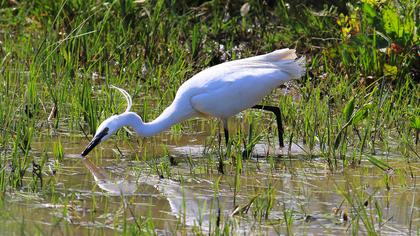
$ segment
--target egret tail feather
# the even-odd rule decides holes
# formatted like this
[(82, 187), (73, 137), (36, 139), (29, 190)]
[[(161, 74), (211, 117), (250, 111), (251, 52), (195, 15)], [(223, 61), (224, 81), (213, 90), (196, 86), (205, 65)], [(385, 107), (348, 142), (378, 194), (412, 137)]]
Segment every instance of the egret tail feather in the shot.
[(305, 56), (303, 56), (299, 58), (299, 59), (291, 61), (286, 61), (281, 65), (280, 66), (282, 71), (284, 71), (289, 74), (291, 78), (289, 79), (298, 79), (302, 77), (306, 72), (306, 60)]

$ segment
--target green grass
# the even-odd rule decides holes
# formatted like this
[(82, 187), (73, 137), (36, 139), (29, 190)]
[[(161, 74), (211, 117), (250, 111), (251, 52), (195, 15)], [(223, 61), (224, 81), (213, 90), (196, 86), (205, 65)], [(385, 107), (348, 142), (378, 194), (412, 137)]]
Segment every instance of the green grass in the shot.
[[(293, 142), (304, 146), (308, 159), (321, 158), (332, 172), (351, 166), (358, 166), (369, 154), (396, 153), (406, 158), (407, 163), (419, 160), (420, 99), (418, 34), (416, 30), (419, 2), (414, 0), (376, 1), (370, 0), (316, 4), (301, 1), (293, 2), (248, 0), (249, 12), (241, 14), (242, 2), (169, 0), (137, 1), (122, 0), (105, 2), (89, 0), (38, 1), (0, 1), (0, 190), (2, 197), (7, 190), (46, 191), (56, 195), (53, 181), (42, 178), (48, 174), (47, 162), (53, 158), (59, 164), (65, 156), (65, 146), (60, 137), (79, 140), (81, 136), (90, 138), (102, 120), (113, 114), (123, 111), (125, 104), (119, 94), (108, 87), (112, 84), (124, 88), (132, 95), (135, 103), (133, 109), (147, 121), (154, 119), (172, 101), (179, 86), (190, 77), (203, 69), (226, 61), (255, 55), (285, 47), (296, 48), (298, 54), (307, 56), (307, 74), (289, 88), (292, 95), (282, 96), (278, 90), (265, 99), (263, 103), (281, 106), (285, 126), (286, 144)], [(247, 174), (247, 160), (242, 158), (242, 150), (259, 142), (277, 143), (275, 123), (270, 114), (247, 111), (244, 115), (244, 123), (234, 128), (229, 157), (226, 161), (225, 172), (234, 176), (235, 199), (242, 186), (241, 176)], [(217, 135), (222, 131), (217, 122), (203, 123), (193, 120), (174, 126), (171, 131), (172, 140), (196, 131), (198, 127), (208, 133), (205, 145), (206, 168), (198, 169), (189, 158), (191, 173), (216, 173), (219, 160), (224, 154), (223, 142)], [(153, 150), (135, 151), (144, 142), (123, 131), (113, 137), (120, 142), (130, 142), (134, 159), (145, 161), (159, 174), (167, 178), (172, 176), (170, 163), (166, 159), (153, 161)], [(361, 211), (357, 196), (342, 194), (369, 232), (375, 233), (374, 222)], [(253, 211), (259, 221), (268, 216), (273, 192), (258, 193), (259, 205)], [(152, 232), (153, 222), (145, 219), (140, 228), (124, 225), (124, 233)], [(293, 209), (283, 212), (288, 235), (292, 233)], [(45, 150), (33, 149), (33, 142), (47, 139)], [(231, 222), (216, 230), (229, 232), (235, 224)], [(270, 156), (269, 160), (274, 171), (276, 157)], [(29, 176), (33, 181), (24, 181)]]

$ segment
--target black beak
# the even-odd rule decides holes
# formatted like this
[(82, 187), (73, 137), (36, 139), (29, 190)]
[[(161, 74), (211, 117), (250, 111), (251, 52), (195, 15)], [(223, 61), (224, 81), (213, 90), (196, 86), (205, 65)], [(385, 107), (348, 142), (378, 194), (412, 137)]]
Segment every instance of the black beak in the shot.
[(87, 155), (92, 149), (100, 143), (101, 139), (100, 137), (95, 136), (92, 140), (87, 146), (83, 152), (82, 151), (81, 156), (83, 156), (83, 157)]
[(93, 148), (99, 144), (104, 136), (108, 134), (108, 132), (109, 128), (105, 128), (102, 132), (96, 135), (95, 136), (92, 140), (87, 146), (83, 152), (82, 151), (81, 156), (85, 157)]

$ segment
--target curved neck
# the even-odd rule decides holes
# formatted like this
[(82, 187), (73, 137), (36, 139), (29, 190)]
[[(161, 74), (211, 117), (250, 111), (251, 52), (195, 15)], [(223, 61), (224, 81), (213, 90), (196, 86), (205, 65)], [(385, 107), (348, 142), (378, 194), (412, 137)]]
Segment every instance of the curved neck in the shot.
[(146, 123), (142, 121), (140, 116), (133, 112), (125, 112), (119, 115), (122, 122), (121, 121), (122, 126), (127, 125), (133, 128), (139, 136), (146, 137), (152, 136), (168, 129), (173, 125), (178, 123), (188, 118), (193, 114), (177, 111), (170, 105), (160, 116), (151, 122)]

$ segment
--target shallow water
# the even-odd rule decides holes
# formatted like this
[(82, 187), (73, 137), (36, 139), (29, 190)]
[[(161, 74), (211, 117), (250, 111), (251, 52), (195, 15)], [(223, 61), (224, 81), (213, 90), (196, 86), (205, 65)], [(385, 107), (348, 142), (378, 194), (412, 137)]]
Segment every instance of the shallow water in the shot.
[[(37, 232), (44, 234), (87, 234), (111, 234), (124, 230), (124, 218), (131, 227), (136, 227), (134, 217), (139, 225), (150, 217), (158, 233), (201, 232), (214, 231), (219, 216), (221, 226), (228, 224), (233, 232), (267, 234), (286, 233), (285, 212), (293, 215), (292, 231), (298, 234), (315, 234), (332, 235), (350, 233), (356, 222), (351, 223), (352, 212), (359, 211), (365, 202), (368, 206), (363, 207), (372, 218), (375, 228), (385, 235), (406, 235), (411, 230), (418, 233), (420, 225), (420, 189), (414, 185), (420, 174), (420, 163), (416, 162), (408, 164), (404, 158), (392, 157), (387, 162), (394, 170), (389, 176), (389, 191), (386, 185), (386, 173), (367, 162), (363, 162), (360, 167), (339, 169), (332, 173), (323, 159), (310, 159), (305, 157), (304, 144), (290, 146), (293, 157), (267, 159), (263, 157), (268, 153), (280, 154), (288, 151), (270, 148), (263, 144), (258, 144), (251, 160), (244, 161), (242, 173), (236, 180), (241, 184), (235, 191), (235, 174), (233, 165), (227, 165), (227, 174), (222, 176), (217, 173), (216, 158), (209, 165), (210, 154), (203, 154), (207, 149), (198, 143), (204, 142), (204, 135), (190, 136), (174, 140), (158, 140), (163, 136), (145, 141), (141, 151), (131, 142), (118, 143), (118, 147), (125, 156), (119, 155), (113, 140), (109, 141), (90, 154), (88, 159), (82, 159), (78, 154), (88, 142), (81, 138), (60, 138), (65, 154), (64, 159), (59, 163), (51, 159), (48, 163), (50, 176), (44, 176), (43, 183), (52, 185), (34, 193), (26, 189), (19, 191), (9, 190), (3, 200), (1, 232), (7, 234), (23, 232), (30, 234)], [(166, 178), (160, 178), (154, 169), (168, 162), (165, 153), (170, 153), (176, 164), (169, 167), (171, 173), (160, 173)], [(350, 205), (344, 199), (344, 194), (350, 194), (356, 203)], [(272, 198), (272, 208), (268, 213), (264, 212), (267, 200)], [(48, 142), (41, 140), (33, 146), (39, 149)], [(379, 223), (376, 205), (380, 208), (383, 222)], [(359, 220), (359, 232), (365, 231), (362, 220)], [(141, 161), (148, 154), (147, 162)], [(219, 187), (215, 187), (220, 177)]]

